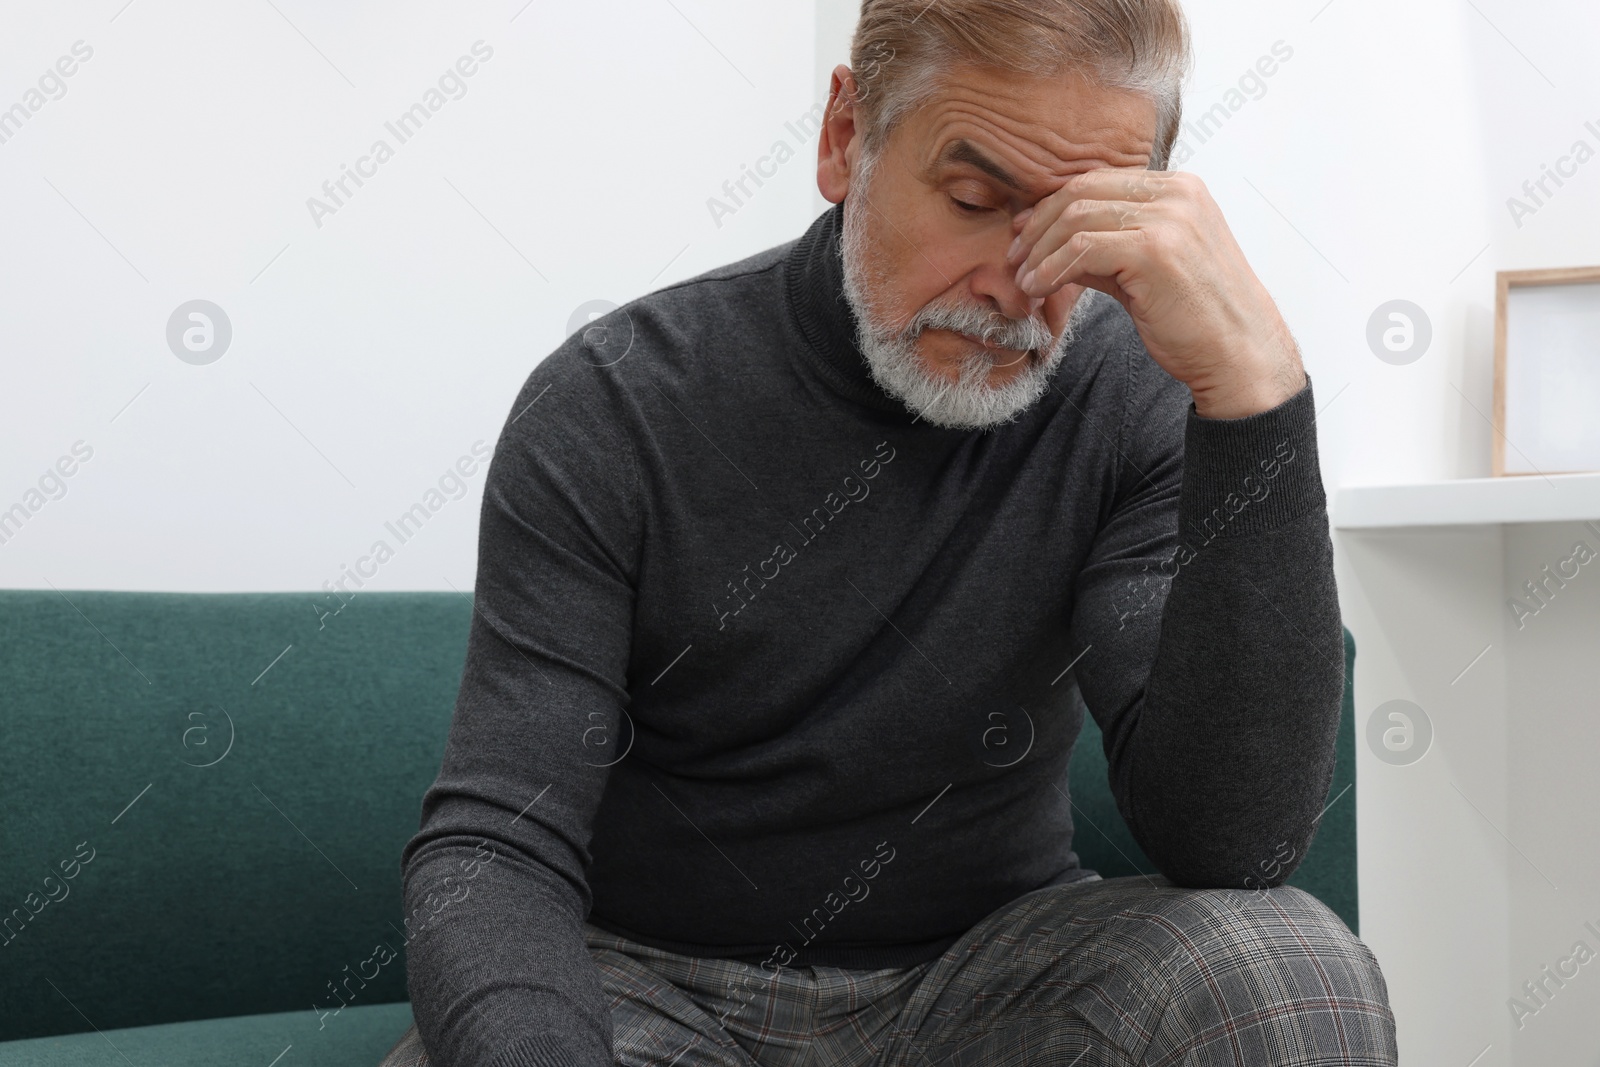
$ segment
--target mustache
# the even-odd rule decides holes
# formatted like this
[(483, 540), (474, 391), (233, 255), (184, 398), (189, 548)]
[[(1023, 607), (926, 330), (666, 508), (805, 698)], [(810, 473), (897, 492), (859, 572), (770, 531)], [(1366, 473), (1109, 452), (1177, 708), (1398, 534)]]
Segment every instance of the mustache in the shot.
[(906, 337), (914, 337), (927, 329), (945, 329), (979, 338), (990, 344), (1014, 350), (1047, 349), (1055, 342), (1055, 336), (1044, 323), (1033, 317), (1015, 319), (970, 305), (928, 305), (916, 314), (907, 326)]

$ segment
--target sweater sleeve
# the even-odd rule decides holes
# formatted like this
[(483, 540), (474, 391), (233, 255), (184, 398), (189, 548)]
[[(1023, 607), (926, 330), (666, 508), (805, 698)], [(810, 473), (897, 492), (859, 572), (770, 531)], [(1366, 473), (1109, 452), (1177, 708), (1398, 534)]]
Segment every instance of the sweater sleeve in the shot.
[(624, 432), (606, 406), (599, 373), (562, 348), (534, 369), (508, 415), (485, 478), (475, 588), (466, 659), (440, 772), (423, 797), (420, 828), (401, 853), (408, 983), (415, 1023), (431, 1061), (455, 1067), (544, 1067), (612, 1064), (610, 1009), (582, 934), (592, 900), (585, 876), (593, 818), (628, 727), (618, 728), (629, 696), (626, 679), (641, 527), (637, 468)]
[(1175, 884), (1194, 887), (1261, 888), (1282, 884), (1306, 854), (1331, 783), (1344, 680), (1343, 643), (1324, 490), (1319, 469), (1311, 383), (1273, 409), (1235, 420), (1199, 417), (1187, 390), (1140, 353), (1122, 433), (1115, 498), (1077, 583), (1071, 622), (1074, 648), (1088, 647), (1077, 672), (1085, 704), (1102, 728), (1113, 796), (1132, 834), (1158, 869)]

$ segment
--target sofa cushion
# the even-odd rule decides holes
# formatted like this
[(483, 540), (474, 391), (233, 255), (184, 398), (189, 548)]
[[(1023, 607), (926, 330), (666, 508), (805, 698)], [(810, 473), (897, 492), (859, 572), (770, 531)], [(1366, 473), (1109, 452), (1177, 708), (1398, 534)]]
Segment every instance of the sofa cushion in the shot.
[(408, 1002), (348, 1007), (321, 1017), (310, 1010), (238, 1016), (0, 1042), (0, 1062), (10, 1067), (104, 1067), (111, 1064), (156, 1064), (171, 1067), (376, 1067), (413, 1022)]

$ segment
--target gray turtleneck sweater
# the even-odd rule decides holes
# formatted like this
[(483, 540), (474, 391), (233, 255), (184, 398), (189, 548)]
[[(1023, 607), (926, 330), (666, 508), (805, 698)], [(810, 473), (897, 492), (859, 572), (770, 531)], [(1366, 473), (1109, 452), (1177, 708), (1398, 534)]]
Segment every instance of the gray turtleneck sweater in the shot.
[(668, 950), (776, 966), (902, 967), (934, 958), (985, 915), (1031, 890), (1088, 876), (1073, 852), (1068, 760), (1086, 709), (1102, 727), (1113, 796), (1151, 862), (1178, 885), (1236, 887), (1281, 883), (1294, 866), (1268, 865), (1288, 847), (1303, 856), (1330, 783), (1343, 683), (1343, 649), (1310, 385), (1275, 409), (1233, 421), (1198, 417), (1188, 391), (1149, 358), (1124, 310), (1100, 294), (1042, 400), (1012, 423), (986, 433), (933, 427), (876, 386), (854, 341), (856, 321), (843, 297), (837, 204), (797, 239), (637, 299), (574, 335), (534, 368), (509, 411), (485, 480), (473, 624), (447, 749), (402, 859), (412, 1011), (427, 1049), (447, 1067), (610, 1064), (609, 1005), (583, 941), (583, 921)]

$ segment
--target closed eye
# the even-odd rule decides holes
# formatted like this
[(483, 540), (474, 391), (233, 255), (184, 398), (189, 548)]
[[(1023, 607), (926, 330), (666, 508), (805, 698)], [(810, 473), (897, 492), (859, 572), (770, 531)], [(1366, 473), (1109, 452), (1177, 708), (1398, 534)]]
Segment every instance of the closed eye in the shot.
[(984, 206), (971, 204), (951, 196), (951, 201), (962, 213), (969, 214), (976, 214), (988, 211), (993, 209)]

